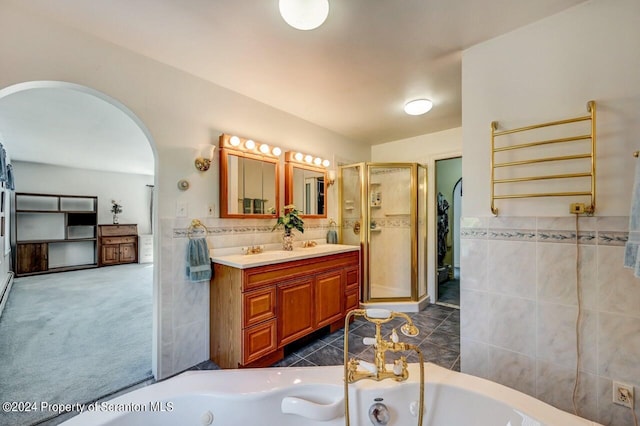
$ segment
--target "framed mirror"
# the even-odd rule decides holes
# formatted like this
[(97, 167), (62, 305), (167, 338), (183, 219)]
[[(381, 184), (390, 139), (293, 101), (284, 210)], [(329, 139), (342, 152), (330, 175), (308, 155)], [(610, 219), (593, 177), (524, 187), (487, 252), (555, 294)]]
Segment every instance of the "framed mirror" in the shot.
[[(323, 167), (314, 165), (313, 161), (305, 160), (301, 153), (290, 152), (285, 153), (285, 205), (294, 204), (298, 210), (302, 212), (301, 216), (306, 217), (327, 218), (327, 200), (326, 198), (328, 178), (327, 170)], [(294, 158), (299, 155), (299, 159)]]
[(267, 218), (276, 217), (279, 210), (279, 148), (272, 148), (265, 144), (257, 143), (249, 139), (223, 134), (220, 139), (220, 218)]

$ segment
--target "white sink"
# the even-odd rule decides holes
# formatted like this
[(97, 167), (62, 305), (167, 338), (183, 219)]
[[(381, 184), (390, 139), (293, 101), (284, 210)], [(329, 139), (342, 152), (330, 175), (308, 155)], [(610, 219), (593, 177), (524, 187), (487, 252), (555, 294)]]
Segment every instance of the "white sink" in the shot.
[(212, 262), (242, 269), (279, 263), (295, 260), (321, 256), (359, 250), (359, 246), (355, 246), (336, 244), (320, 244), (313, 247), (304, 248), (302, 247), (296, 247), (293, 251), (277, 250), (268, 250), (261, 253), (244, 255), (245, 254), (236, 254), (217, 256), (212, 257)]

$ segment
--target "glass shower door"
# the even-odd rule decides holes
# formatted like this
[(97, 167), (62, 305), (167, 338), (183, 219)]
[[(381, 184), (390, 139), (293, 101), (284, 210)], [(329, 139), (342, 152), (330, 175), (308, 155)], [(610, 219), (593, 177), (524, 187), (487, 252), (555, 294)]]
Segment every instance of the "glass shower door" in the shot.
[(367, 257), (369, 292), (368, 299), (372, 301), (395, 300), (410, 300), (416, 297), (414, 288), (416, 255), (414, 227), (416, 211), (415, 184), (412, 179), (414, 164), (369, 164), (367, 170), (366, 224), (362, 226), (367, 235), (368, 244)]

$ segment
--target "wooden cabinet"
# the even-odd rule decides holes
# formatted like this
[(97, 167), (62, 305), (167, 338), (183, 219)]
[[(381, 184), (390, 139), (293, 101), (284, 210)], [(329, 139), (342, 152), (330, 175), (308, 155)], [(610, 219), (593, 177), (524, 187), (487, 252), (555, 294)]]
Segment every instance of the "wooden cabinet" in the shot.
[(214, 263), (214, 277), (211, 282), (210, 293), (210, 357), (221, 368), (254, 367), (270, 365), (283, 358), (285, 346), (323, 327), (333, 331), (343, 327), (346, 312), (359, 306), (359, 251), (348, 252), (243, 269)]
[(15, 229), (16, 246), (14, 262), (16, 275), (21, 276), (96, 267), (98, 263), (96, 228), (97, 222), (97, 197), (69, 195), (24, 193), (15, 193)]
[(48, 247), (47, 243), (28, 243), (26, 244), (21, 244), (17, 246), (17, 256), (18, 260), (17, 265), (17, 275), (25, 275), (35, 273), (43, 272), (47, 271), (48, 267), (47, 257)]
[(129, 263), (137, 263), (138, 259), (138, 244), (137, 225), (99, 225), (98, 229), (100, 253), (100, 266), (105, 266)]

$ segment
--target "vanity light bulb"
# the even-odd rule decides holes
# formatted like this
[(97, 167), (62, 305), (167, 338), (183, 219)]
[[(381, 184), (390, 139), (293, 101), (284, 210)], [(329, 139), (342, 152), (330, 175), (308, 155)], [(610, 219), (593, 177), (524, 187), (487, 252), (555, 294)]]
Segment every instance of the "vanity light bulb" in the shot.
[(270, 147), (266, 144), (261, 144), (259, 150), (264, 154), (268, 154), (270, 150)]
[(236, 147), (240, 145), (240, 139), (236, 136), (232, 136), (229, 141), (230, 145)]
[(250, 150), (253, 150), (255, 147), (256, 146), (254, 141), (252, 140), (247, 140), (245, 143), (245, 147)]
[(312, 163), (313, 159), (314, 158), (310, 155), (306, 155), (304, 158), (305, 162), (310, 163)]
[(297, 152), (294, 156), (295, 160), (300, 161), (304, 160), (303, 159), (303, 154), (299, 152)]
[(280, 148), (278, 147), (274, 147), (272, 150), (272, 154), (275, 156), (280, 156), (282, 152)]
[(322, 165), (325, 167), (329, 167), (330, 165), (330, 161), (326, 159), (322, 161)]
[(322, 159), (318, 157), (317, 156), (314, 160), (314, 164), (318, 166), (320, 166), (322, 162)]

